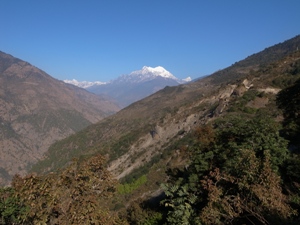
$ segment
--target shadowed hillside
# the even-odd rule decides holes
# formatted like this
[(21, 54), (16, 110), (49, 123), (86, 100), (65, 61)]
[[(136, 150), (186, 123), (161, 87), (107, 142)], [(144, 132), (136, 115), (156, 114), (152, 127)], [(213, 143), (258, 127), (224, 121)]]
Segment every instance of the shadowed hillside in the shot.
[(106, 100), (84, 90), (54, 79), (44, 72), (26, 62), (4, 53), (0, 51), (0, 82), (1, 86), (0, 95), (0, 119), (1, 123), (0, 140), (1, 155), (0, 160), (0, 184), (7, 183), (15, 173), (25, 174), (32, 163), (37, 162), (52, 143), (84, 128), (91, 124), (99, 121), (105, 117), (116, 112), (118, 107)]

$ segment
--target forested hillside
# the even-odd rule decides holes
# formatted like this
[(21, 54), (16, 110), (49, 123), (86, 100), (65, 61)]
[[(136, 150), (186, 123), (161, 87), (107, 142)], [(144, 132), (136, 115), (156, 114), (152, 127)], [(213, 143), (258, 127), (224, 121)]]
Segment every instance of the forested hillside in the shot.
[[(0, 212), (2, 224), (179, 224), (300, 224), (300, 145), (299, 141), (300, 129), (299, 109), (300, 105), (300, 53), (294, 40), (299, 40), (299, 36), (294, 39), (256, 55), (263, 63), (254, 59), (244, 67), (243, 61), (204, 79), (185, 85), (165, 89), (76, 134), (53, 145), (50, 149), (45, 160), (40, 162), (34, 169), (38, 172), (25, 177), (15, 176), (10, 188), (1, 188)], [(272, 60), (260, 59), (269, 56), (267, 52), (271, 52)]]

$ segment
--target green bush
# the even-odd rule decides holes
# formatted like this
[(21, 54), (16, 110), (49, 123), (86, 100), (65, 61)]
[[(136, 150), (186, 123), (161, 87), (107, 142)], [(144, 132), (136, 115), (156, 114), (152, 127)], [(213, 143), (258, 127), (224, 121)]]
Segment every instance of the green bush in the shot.
[(26, 214), (29, 209), (29, 208), (22, 204), (20, 200), (16, 197), (15, 196), (15, 192), (13, 188), (0, 188), (0, 216), (1, 214), (0, 220), (0, 224), (20, 224), (22, 220), (22, 217)]
[(142, 185), (147, 182), (147, 178), (146, 175), (144, 175), (139, 178), (135, 180), (130, 183), (119, 184), (117, 187), (117, 190), (119, 194), (127, 194), (131, 193), (135, 190), (137, 189)]

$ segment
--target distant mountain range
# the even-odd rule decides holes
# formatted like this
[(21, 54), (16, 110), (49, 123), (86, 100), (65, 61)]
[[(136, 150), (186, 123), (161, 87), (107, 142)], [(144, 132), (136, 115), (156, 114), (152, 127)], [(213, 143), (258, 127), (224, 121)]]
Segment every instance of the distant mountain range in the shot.
[[(58, 142), (50, 147), (45, 159), (37, 164), (33, 170), (37, 172), (45, 172), (54, 171), (68, 164), (73, 157), (79, 158), (83, 156), (101, 154), (106, 156), (108, 160), (108, 168), (116, 178), (125, 180), (136, 179), (145, 173), (151, 181), (146, 183), (143, 190), (148, 190), (137, 194), (134, 199), (145, 198), (146, 193), (150, 193), (148, 197), (151, 198), (161, 190), (158, 184), (167, 180), (167, 175), (159, 177), (165, 171), (174, 172), (173, 168), (182, 166), (186, 168), (188, 161), (187, 149), (191, 142), (191, 137), (197, 136), (191, 131), (216, 119), (226, 116), (239, 116), (244, 119), (255, 117), (257, 113), (280, 120), (281, 115), (275, 104), (276, 94), (283, 88), (300, 78), (300, 34), (294, 38), (265, 49), (204, 78), (184, 84), (165, 88), (133, 104), (89, 127), (85, 130)], [(121, 91), (125, 94), (131, 91), (130, 87), (138, 88), (134, 84), (141, 80), (140, 91), (144, 90), (149, 87), (159, 79), (160, 84), (166, 79), (172, 80), (174, 85), (179, 83), (171, 75), (160, 68), (145, 67), (141, 70), (132, 72), (128, 75), (124, 75), (106, 85), (99, 86), (115, 88), (116, 93), (121, 94), (118, 89), (127, 85), (127, 89)], [(158, 76), (154, 79), (150, 78), (160, 71), (165, 76)]]
[(167, 86), (174, 86), (185, 83), (191, 81), (191, 78), (189, 77), (185, 79), (178, 79), (167, 70), (160, 66), (154, 67), (149, 67), (145, 66), (140, 70), (134, 71), (129, 74), (119, 76), (118, 78), (106, 83), (98, 81), (94, 82), (84, 81), (80, 82), (76, 80), (64, 80), (64, 82), (78, 86), (86, 89), (89, 91), (98, 95), (102, 95), (107, 96), (115, 100), (118, 105), (123, 108), (129, 105), (134, 102), (146, 97), (162, 89)]
[(28, 63), (14, 57), (3, 52), (0, 52), (0, 158), (0, 185), (7, 184), (15, 173), (25, 174), (30, 165), (38, 161), (48, 149), (51, 144), (58, 140), (66, 137), (86, 127), (91, 124), (99, 121), (105, 117), (118, 111), (120, 108), (105, 98), (93, 94), (81, 88), (76, 87), (55, 79), (41, 70)]
[(71, 79), (73, 80), (64, 80), (64, 82), (70, 84), (74, 85), (78, 87), (84, 88), (88, 88), (96, 85), (102, 85), (107, 83), (103, 82), (97, 81), (92, 82), (88, 81), (78, 81), (75, 79)]

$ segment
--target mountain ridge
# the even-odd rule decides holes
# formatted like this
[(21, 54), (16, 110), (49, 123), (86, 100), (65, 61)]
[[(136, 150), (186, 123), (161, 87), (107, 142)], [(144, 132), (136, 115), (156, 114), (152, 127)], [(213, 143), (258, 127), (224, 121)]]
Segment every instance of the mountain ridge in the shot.
[(106, 82), (97, 81), (91, 82), (93, 81), (79, 81), (75, 79), (71, 79), (73, 80), (62, 80), (66, 83), (71, 84), (78, 87), (83, 88), (85, 89), (93, 86), (98, 85), (106, 84)]
[[(126, 74), (122, 75), (117, 78), (107, 82), (95, 81), (94, 82), (90, 81), (79, 81), (75, 79), (69, 80), (62, 80), (66, 83), (72, 84), (79, 87), (86, 88), (90, 88), (90, 87), (103, 85), (111, 83), (117, 83), (123, 80), (130, 82), (132, 80), (133, 83), (137, 83), (142, 82), (146, 80), (150, 80), (156, 78), (154, 77), (158, 77), (169, 78), (175, 80), (179, 83), (184, 83), (189, 82), (192, 80), (190, 76), (184, 79), (180, 79), (176, 77), (164, 68), (161, 66), (153, 67), (143, 66), (141, 70), (137, 70), (132, 72), (131, 73), (126, 75)], [(129, 76), (129, 79), (125, 79), (128, 78)]]
[[(64, 150), (63, 155), (71, 155), (74, 157), (79, 156), (81, 152), (67, 146), (77, 146), (76, 149), (84, 149), (84, 153), (93, 154), (96, 152), (109, 156), (109, 166), (115, 175), (120, 178), (133, 171), (143, 164), (151, 161), (154, 156), (163, 152), (166, 146), (170, 146), (170, 140), (178, 140), (187, 133), (194, 127), (204, 123), (221, 114), (228, 106), (231, 96), (241, 96), (255, 84), (255, 88), (260, 92), (269, 93), (268, 90), (272, 90), (276, 93), (272, 83), (268, 83), (271, 87), (268, 89), (264, 83), (259, 83), (259, 79), (254, 76), (259, 70), (263, 71), (267, 69), (266, 65), (281, 59), (296, 51), (295, 46), (300, 44), (300, 35), (296, 37), (262, 51), (254, 55), (259, 61), (252, 60), (253, 58), (246, 58), (231, 66), (204, 78), (185, 84), (173, 87), (167, 87), (145, 98), (134, 103), (115, 114), (92, 126), (83, 131), (87, 136), (85, 141), (80, 143), (77, 141), (75, 136), (69, 139), (64, 140), (51, 147), (44, 162), (46, 170), (51, 170), (51, 155), (56, 156), (58, 149)], [(136, 158), (138, 154), (139, 162), (144, 161), (140, 164), (130, 163), (131, 158)], [(159, 133), (159, 138), (155, 139), (150, 133)], [(65, 163), (61, 159), (58, 163), (61, 167)], [(268, 60), (270, 54), (272, 55), (271, 60)], [(260, 99), (262, 105), (265, 100)], [(129, 173), (124, 173), (125, 169)], [(282, 49), (288, 49), (283, 52)], [(50, 159), (49, 163), (45, 162)], [(224, 74), (224, 78), (220, 77)]]
[(0, 122), (1, 120), (0, 143), (1, 150), (0, 157), (1, 164), (0, 173), (0, 184), (6, 184), (15, 173), (25, 174), (32, 163), (34, 163), (41, 158), (51, 144), (55, 141), (63, 138), (90, 125), (119, 110), (117, 106), (105, 99), (95, 95), (85, 90), (55, 79), (43, 71), (35, 67), (28, 63), (3, 52), (0, 52), (0, 83), (2, 88), (0, 91)]
[(89, 91), (93, 93), (97, 94), (101, 96), (108, 96), (113, 99), (123, 108), (135, 102), (160, 90), (166, 86), (175, 86), (184, 83), (190, 82), (191, 78), (189, 77), (185, 79), (178, 79), (172, 74), (161, 66), (153, 67), (144, 66), (141, 70), (137, 70), (127, 74), (122, 75), (115, 79), (105, 83), (97, 81), (93, 83), (85, 81), (82, 82), (66, 80), (64, 82), (70, 83), (78, 86), (85, 87)]
[[(76, 133), (52, 145), (42, 161), (34, 166), (34, 171), (46, 173), (30, 175), (23, 178), (16, 177), (14, 184), (15, 189), (29, 206), (34, 205), (31, 211), (34, 216), (42, 212), (42, 220), (57, 223), (57, 217), (62, 221), (70, 221), (61, 211), (69, 210), (67, 214), (81, 215), (82, 221), (87, 221), (90, 217), (82, 207), (93, 210), (96, 208), (109, 210), (104, 214), (111, 218), (115, 215), (119, 215), (116, 224), (136, 224), (140, 223), (163, 224), (182, 224), (199, 223), (215, 224), (221, 221), (227, 224), (299, 224), (299, 161), (299, 117), (300, 51), (290, 47), (294, 45), (289, 40), (278, 46), (261, 52), (247, 60), (238, 62), (216, 74), (211, 75), (186, 84), (165, 88)], [(114, 191), (114, 196), (110, 199), (100, 197)], [(99, 220), (107, 217), (92, 214), (92, 219)], [(119, 180), (119, 184), (111, 183), (111, 175)], [(90, 207), (93, 200), (102, 205)], [(283, 53), (281, 50), (287, 47), (291, 50)], [(273, 60), (268, 59), (271, 53)], [(108, 160), (105, 164), (103, 156)], [(70, 204), (77, 205), (75, 209)], [(219, 77), (220, 73), (226, 78)]]

